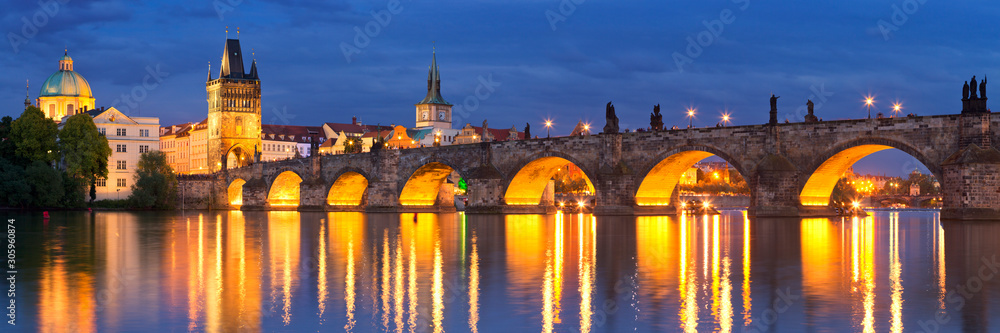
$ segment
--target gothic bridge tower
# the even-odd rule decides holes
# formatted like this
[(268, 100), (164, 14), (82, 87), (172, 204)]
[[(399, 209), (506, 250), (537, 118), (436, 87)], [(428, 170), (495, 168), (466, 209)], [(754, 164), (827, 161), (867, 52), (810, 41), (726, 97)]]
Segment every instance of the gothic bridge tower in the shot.
[(206, 85), (208, 108), (208, 165), (213, 172), (223, 169), (244, 166), (251, 163), (261, 148), (261, 89), (255, 59), (252, 63), (249, 73), (245, 72), (239, 39), (227, 39), (218, 78), (213, 79), (210, 70)]

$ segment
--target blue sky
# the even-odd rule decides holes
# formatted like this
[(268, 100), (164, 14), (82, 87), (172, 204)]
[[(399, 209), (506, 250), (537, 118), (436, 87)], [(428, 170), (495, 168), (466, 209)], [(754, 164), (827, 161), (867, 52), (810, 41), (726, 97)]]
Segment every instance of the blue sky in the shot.
[[(863, 94), (876, 94), (876, 109), (889, 112), (892, 101), (903, 102), (904, 112), (924, 115), (958, 113), (962, 82), (974, 75), (996, 73), (998, 41), (991, 18), (1000, 17), (1000, 6), (994, 1), (841, 1), (837, 2), (732, 0), (718, 1), (600, 1), (596, 0), (408, 1), (331, 1), (305, 0), (113, 1), (42, 0), (5, 2), (1, 29), (7, 38), (0, 48), (0, 101), (7, 101), (1, 115), (18, 115), (24, 96), (24, 80), (32, 80), (31, 98), (36, 99), (40, 85), (56, 69), (64, 48), (69, 49), (77, 71), (90, 80), (98, 105), (115, 106), (131, 115), (159, 116), (163, 125), (202, 120), (207, 114), (204, 85), (210, 61), (216, 75), (228, 27), (232, 38), (238, 26), (245, 54), (257, 59), (262, 85), (264, 122), (301, 125), (348, 121), (356, 115), (365, 123), (413, 125), (413, 104), (424, 97), (432, 46), (436, 44), (444, 97), (469, 113), (455, 127), (488, 119), (492, 127), (522, 126), (529, 121), (538, 129), (546, 116), (555, 120), (554, 134), (568, 134), (579, 119), (603, 125), (604, 103), (614, 101), (623, 128), (646, 127), (653, 104), (661, 104), (666, 125), (685, 125), (684, 108), (698, 107), (697, 126), (714, 125), (723, 109), (732, 113), (736, 125), (766, 123), (769, 93), (779, 94), (779, 119), (799, 120), (807, 97), (816, 102), (816, 114), (826, 120), (864, 117)], [(898, 174), (912, 163), (899, 151), (873, 155), (856, 165), (857, 170)], [(368, 43), (355, 43), (357, 29), (367, 28), (373, 35)], [(488, 97), (475, 91), (484, 80), (494, 83)], [(143, 87), (145, 77), (157, 69), (162, 79)], [(878, 21), (893, 23), (891, 35), (882, 34)], [(120, 102), (123, 94), (143, 97), (130, 103)], [(691, 48), (688, 38), (697, 41), (700, 33), (704, 47)], [(360, 50), (345, 57), (344, 44)], [(691, 59), (679, 67), (675, 53)]]

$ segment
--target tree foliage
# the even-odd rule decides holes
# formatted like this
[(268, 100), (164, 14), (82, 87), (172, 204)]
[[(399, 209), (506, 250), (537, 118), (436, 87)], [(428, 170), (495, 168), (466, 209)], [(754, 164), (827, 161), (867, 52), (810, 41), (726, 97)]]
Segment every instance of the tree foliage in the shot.
[(344, 144), (344, 153), (360, 153), (363, 148), (363, 142), (361, 138), (362, 137), (350, 136), (345, 139)]
[(177, 180), (174, 172), (167, 162), (166, 154), (160, 151), (151, 151), (141, 155), (137, 167), (131, 194), (129, 200), (134, 207), (164, 209), (172, 208), (176, 200), (177, 186)]
[(25, 170), (20, 166), (14, 164), (4, 158), (0, 157), (0, 193), (4, 193), (0, 198), (5, 198), (0, 201), (0, 205), (11, 207), (25, 207), (31, 202), (31, 188), (26, 179)]
[(11, 133), (11, 137), (15, 146), (15, 155), (20, 158), (30, 161), (41, 161), (51, 165), (58, 155), (58, 147), (56, 141), (58, 133), (58, 128), (55, 122), (45, 117), (41, 110), (36, 107), (30, 106), (21, 114), (21, 116), (12, 122)]
[(81, 113), (68, 118), (59, 134), (59, 146), (64, 158), (66, 170), (70, 177), (78, 179), (82, 183), (91, 185), (91, 200), (95, 198), (94, 181), (98, 178), (106, 178), (108, 174), (108, 164), (111, 151), (107, 138), (99, 132), (91, 117)]
[(61, 172), (54, 169), (41, 161), (35, 160), (25, 171), (26, 179), (28, 184), (31, 188), (31, 205), (35, 207), (55, 207), (60, 206), (60, 202), (64, 195), (64, 190), (63, 177)]

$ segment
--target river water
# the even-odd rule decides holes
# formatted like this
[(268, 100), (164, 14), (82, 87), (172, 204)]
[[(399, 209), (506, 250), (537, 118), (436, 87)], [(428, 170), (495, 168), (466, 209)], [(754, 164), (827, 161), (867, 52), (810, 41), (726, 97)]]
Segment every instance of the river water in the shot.
[(6, 213), (16, 226), (16, 326), (3, 327), (25, 332), (186, 331), (231, 332), (237, 331), (464, 332), (793, 331), (841, 332), (1000, 331), (999, 223), (940, 222), (938, 211), (878, 211), (866, 218), (806, 219), (755, 219), (738, 210), (712, 216), (642, 217), (597, 217), (571, 214), (543, 215), (391, 214), (209, 211), (165, 212), (54, 212), (47, 221), (38, 213)]

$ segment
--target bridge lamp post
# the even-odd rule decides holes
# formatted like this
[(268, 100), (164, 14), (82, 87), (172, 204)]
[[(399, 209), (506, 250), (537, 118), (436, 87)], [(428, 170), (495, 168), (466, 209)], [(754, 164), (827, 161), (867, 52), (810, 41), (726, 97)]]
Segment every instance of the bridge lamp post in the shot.
[(696, 109), (692, 108), (688, 108), (687, 111), (687, 116), (689, 119), (689, 127), (687, 128), (693, 128), (693, 119), (695, 115), (696, 111)]
[(896, 116), (901, 112), (901, 104), (897, 102), (893, 104), (893, 115)]
[(722, 117), (722, 123), (726, 126), (728, 126), (730, 122), (730, 114), (728, 113), (723, 113)]
[(871, 119), (871, 108), (873, 104), (874, 100), (871, 96), (867, 96), (865, 100), (865, 103), (867, 107), (868, 111), (868, 119)]
[(552, 125), (553, 124), (551, 120), (546, 120), (545, 122), (545, 126), (547, 130), (547, 138), (550, 138), (550, 132)]

